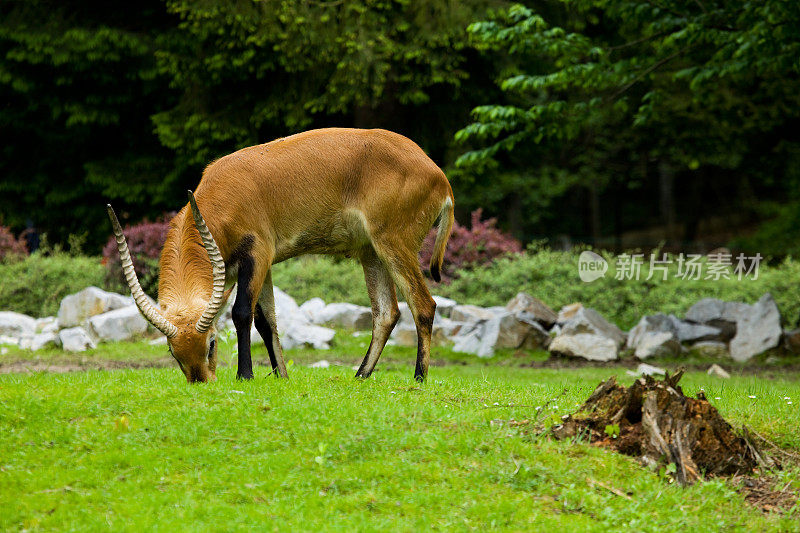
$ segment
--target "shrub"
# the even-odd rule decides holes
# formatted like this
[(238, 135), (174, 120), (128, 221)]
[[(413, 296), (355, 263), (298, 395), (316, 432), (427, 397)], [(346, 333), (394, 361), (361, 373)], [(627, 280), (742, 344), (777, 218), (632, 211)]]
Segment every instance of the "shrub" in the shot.
[[(796, 282), (800, 273), (800, 263), (789, 258), (776, 265), (760, 264), (758, 280), (703, 280), (691, 281), (674, 278), (672, 270), (666, 282), (658, 278), (646, 282), (647, 268), (643, 266), (640, 280), (617, 280), (611, 270), (602, 278), (590, 283), (583, 283), (578, 276), (578, 257), (580, 251), (565, 252), (533, 247), (525, 253), (499, 260), (489, 266), (465, 271), (449, 285), (444, 285), (434, 288), (437, 293), (464, 303), (486, 306), (504, 305), (520, 290), (539, 298), (556, 310), (569, 303), (579, 302), (596, 309), (607, 318), (625, 329), (632, 327), (644, 315), (662, 312), (682, 316), (691, 306), (702, 298), (711, 297), (729, 301), (742, 301), (753, 304), (764, 293), (769, 292), (774, 296), (786, 324), (795, 324), (800, 316), (800, 287)], [(609, 254), (602, 254), (612, 265), (613, 257)]]
[(60, 302), (63, 297), (81, 290), (91, 285), (102, 286), (105, 271), (99, 257), (72, 256), (62, 251), (53, 251), (48, 254), (36, 252), (21, 260), (8, 263), (0, 263), (0, 310), (11, 310), (37, 317), (50, 316), (57, 313)]
[(10, 229), (4, 226), (0, 226), (0, 262), (16, 257), (27, 256), (28, 252), (24, 237), (22, 235), (16, 239)]
[[(471, 225), (470, 229), (454, 222), (451, 235), (445, 252), (442, 281), (446, 283), (451, 281), (460, 271), (490, 264), (497, 259), (512, 254), (520, 253), (522, 249), (521, 243), (509, 235), (496, 228), (497, 218), (492, 218), (482, 221), (482, 208), (471, 212)], [(428, 271), (436, 235), (437, 229), (433, 228), (424, 240), (420, 256), (420, 261), (423, 271)]]
[[(169, 221), (174, 214), (166, 215), (154, 222), (144, 221), (135, 225), (127, 226), (123, 229), (128, 245), (137, 275), (144, 291), (152, 297), (156, 299), (158, 289), (159, 259), (169, 228)], [(103, 262), (106, 268), (105, 284), (110, 290), (125, 293), (129, 290), (122, 271), (121, 263), (115, 239), (112, 234), (103, 250)]]

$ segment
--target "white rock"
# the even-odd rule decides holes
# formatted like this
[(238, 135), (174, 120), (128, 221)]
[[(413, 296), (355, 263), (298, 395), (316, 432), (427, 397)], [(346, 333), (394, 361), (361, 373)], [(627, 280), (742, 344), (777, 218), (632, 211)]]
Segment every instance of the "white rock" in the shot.
[(40, 333), (35, 335), (32, 340), (30, 346), (30, 350), (36, 351), (48, 347), (56, 347), (60, 345), (60, 340), (56, 332), (47, 332), (45, 333)]
[(720, 366), (716, 364), (714, 364), (708, 369), (707, 373), (708, 375), (715, 376), (726, 379), (730, 378), (730, 374), (726, 371)]
[(765, 294), (757, 303), (750, 307), (750, 312), (737, 321), (736, 335), (730, 340), (729, 347), (732, 358), (737, 361), (746, 361), (753, 357), (779, 345), (782, 333), (780, 322), (780, 313), (774, 300), (770, 294)]
[(735, 361), (746, 361), (756, 355), (778, 346), (781, 337), (780, 314), (772, 296), (768, 293), (762, 296), (755, 305), (750, 305), (739, 302), (727, 302), (710, 298), (704, 299), (692, 306), (686, 313), (686, 319), (701, 323), (710, 323), (714, 326), (723, 327), (726, 323), (735, 325), (735, 334), (729, 344), (730, 354)]
[(148, 345), (153, 346), (159, 346), (166, 345), (168, 344), (167, 337), (162, 335), (154, 339), (152, 339), (148, 341)]
[(81, 327), (75, 327), (71, 328), (63, 329), (59, 332), (59, 338), (64, 350), (72, 352), (81, 352), (86, 350), (95, 348), (96, 345), (87, 332)]
[(330, 343), (333, 339), (335, 335), (335, 330), (316, 325), (309, 324), (299, 320), (290, 320), (283, 332), (281, 340), (282, 346), (287, 349), (300, 346), (309, 347), (317, 349), (330, 349)]
[(636, 371), (638, 375), (646, 375), (653, 376), (655, 375), (664, 376), (667, 372), (662, 368), (651, 365), (644, 363), (640, 363), (637, 368)]
[(557, 316), (557, 323), (561, 325), (565, 323), (574, 316), (577, 312), (583, 308), (583, 304), (579, 303), (572, 303), (574, 304), (569, 304), (561, 308)]
[(453, 350), (457, 352), (468, 353), (476, 355), (480, 357), (490, 357), (493, 355), (493, 351), (486, 352), (486, 346), (482, 343), (481, 334), (484, 327), (480, 327), (472, 330), (464, 335), (460, 335), (453, 339), (454, 343)]
[(19, 338), (19, 347), (26, 350), (31, 349), (33, 343), (34, 335), (24, 335)]
[(372, 315), (371, 308), (348, 303), (332, 303), (325, 306), (317, 315), (314, 321), (315, 324), (324, 324), (329, 326), (340, 327), (353, 330), (366, 330), (371, 329), (372, 323)]
[(495, 317), (496, 313), (491, 310), (483, 308), (478, 306), (466, 304), (461, 304), (453, 307), (450, 318), (456, 321), (469, 323), (484, 320), (489, 320)]
[(674, 326), (678, 340), (682, 343), (688, 343), (704, 341), (722, 340), (723, 334), (722, 329), (704, 324), (697, 324), (681, 320), (673, 315), (668, 315), (670, 320)]
[(0, 311), (0, 335), (15, 337), (19, 337), (25, 335), (33, 335), (36, 331), (36, 320), (29, 316), (23, 314), (10, 311)]
[(148, 324), (135, 305), (125, 307), (101, 314), (92, 316), (88, 320), (91, 331), (99, 340), (106, 341), (120, 341), (133, 339), (146, 333)]
[(9, 335), (0, 335), (0, 345), (8, 345), (19, 346), (20, 342), (20, 338), (16, 337), (13, 337)]
[[(434, 346), (445, 346), (450, 344), (453, 337), (463, 325), (461, 324), (437, 315), (432, 329), (431, 344)], [(391, 338), (394, 345), (413, 347), (418, 347), (416, 327), (413, 323), (401, 322), (396, 325), (391, 334)]]
[(412, 323), (401, 322), (396, 325), (392, 332), (390, 337), (393, 341), (394, 345), (413, 347), (417, 347), (417, 334), (415, 325)]
[(634, 354), (638, 359), (645, 359), (655, 357), (675, 356), (681, 353), (681, 345), (672, 333), (664, 332), (647, 332), (642, 335), (640, 340), (635, 349)]
[(457, 305), (457, 301), (437, 295), (433, 295), (432, 297), (436, 304), (436, 314), (443, 316), (441, 317), (450, 318), (453, 308)]
[(58, 326), (57, 317), (48, 317), (40, 318), (36, 319), (36, 332), (39, 333), (58, 332)]
[(668, 315), (658, 314), (644, 317), (632, 328), (628, 334), (627, 344), (629, 348), (634, 349), (634, 354), (637, 358), (642, 359), (657, 356), (673, 356), (681, 353), (681, 345), (677, 335), (677, 327)]
[(331, 365), (329, 361), (325, 360), (319, 360), (319, 361), (312, 363), (307, 366), (310, 368), (329, 368)]
[(604, 336), (588, 333), (566, 334), (561, 334), (553, 339), (549, 346), (549, 350), (553, 353), (573, 357), (578, 357), (593, 361), (609, 361), (618, 359), (618, 343), (612, 339)]
[(61, 301), (58, 313), (58, 323), (61, 328), (68, 328), (80, 325), (87, 319), (93, 316), (124, 307), (130, 306), (133, 302), (132, 298), (105, 291), (96, 287), (89, 287), (79, 292), (68, 296)]
[(547, 329), (552, 328), (558, 319), (558, 315), (540, 300), (523, 292), (519, 292), (506, 306), (507, 310), (519, 318), (528, 321), (535, 321)]
[(408, 324), (414, 324), (413, 315), (407, 302), (400, 301), (402, 302), (398, 302), (398, 308), (400, 312), (400, 318), (398, 322), (398, 325), (403, 323)]
[(561, 336), (581, 334), (589, 334), (606, 337), (614, 341), (618, 349), (622, 347), (626, 340), (626, 335), (615, 325), (609, 322), (593, 309), (581, 306), (574, 311), (561, 325)]
[(321, 298), (315, 297), (303, 303), (299, 308), (300, 312), (304, 314), (310, 323), (315, 323), (315, 317), (325, 308), (326, 304)]
[(300, 308), (293, 298), (279, 288), (273, 286), (273, 292), (276, 317), (278, 321), (281, 321), (297, 314), (300, 312)]

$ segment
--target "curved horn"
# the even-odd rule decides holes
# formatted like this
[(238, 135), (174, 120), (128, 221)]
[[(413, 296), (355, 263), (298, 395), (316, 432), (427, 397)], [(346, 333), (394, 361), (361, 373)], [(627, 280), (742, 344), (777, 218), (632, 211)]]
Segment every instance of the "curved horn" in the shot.
[(110, 204), (107, 204), (108, 213), (113, 227), (113, 231), (115, 236), (123, 270), (126, 280), (136, 304), (143, 316), (154, 326), (169, 338), (175, 336), (178, 331), (177, 327), (170, 323), (151, 303), (145, 294), (139, 283), (131, 258), (126, 240), (124, 236), (122, 228)]
[(197, 332), (203, 333), (208, 330), (211, 326), (224, 301), (224, 289), (226, 273), (225, 264), (222, 258), (220, 251), (197, 206), (193, 193), (189, 189), (188, 194), (189, 200), (196, 227), (201, 237), (203, 244), (209, 255), (212, 265), (213, 272), (212, 295), (210, 300), (205, 310), (196, 325)]

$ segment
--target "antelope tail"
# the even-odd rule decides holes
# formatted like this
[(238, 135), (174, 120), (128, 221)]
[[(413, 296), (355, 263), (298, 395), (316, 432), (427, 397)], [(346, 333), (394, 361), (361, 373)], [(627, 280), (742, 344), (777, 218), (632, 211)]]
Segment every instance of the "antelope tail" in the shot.
[(443, 263), (445, 250), (451, 231), (454, 221), (454, 209), (452, 197), (448, 196), (445, 200), (439, 213), (439, 218), (437, 234), (435, 240), (433, 253), (430, 262), (430, 272), (433, 279), (437, 282), (441, 281), (441, 268)]

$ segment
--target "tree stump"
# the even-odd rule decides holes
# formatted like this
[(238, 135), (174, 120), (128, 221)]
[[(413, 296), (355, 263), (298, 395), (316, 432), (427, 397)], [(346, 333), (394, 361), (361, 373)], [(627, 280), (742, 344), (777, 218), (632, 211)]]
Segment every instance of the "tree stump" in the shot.
[(681, 370), (675, 375), (658, 382), (648, 375), (638, 379), (628, 388), (619, 385), (613, 377), (601, 383), (578, 410), (551, 430), (556, 439), (588, 438), (591, 443), (613, 449), (621, 453), (639, 458), (645, 465), (676, 464), (675, 477), (680, 484), (691, 484), (700, 479), (702, 475), (711, 476), (749, 474), (758, 466), (763, 466), (764, 460), (752, 441), (737, 435), (731, 426), (706, 399), (702, 392), (695, 398), (687, 397), (677, 384), (683, 374)]

